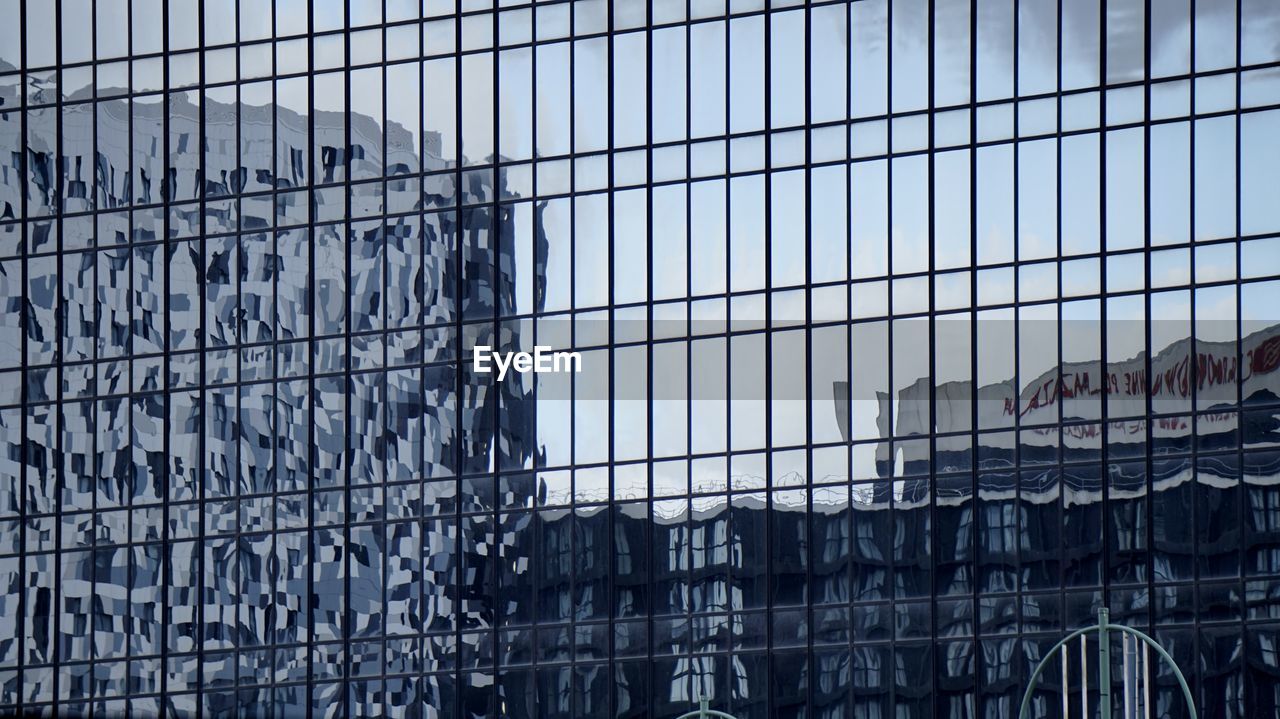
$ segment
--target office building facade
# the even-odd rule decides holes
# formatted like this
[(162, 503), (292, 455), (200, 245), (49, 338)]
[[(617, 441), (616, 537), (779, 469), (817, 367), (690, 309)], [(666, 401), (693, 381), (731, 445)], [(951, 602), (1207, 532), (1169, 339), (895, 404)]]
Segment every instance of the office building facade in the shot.
[[(131, 716), (676, 717), (701, 700), (738, 717), (1014, 717), (1031, 669), (1065, 632), (1092, 622), (1098, 608), (1160, 640), (1190, 679), (1202, 717), (1272, 717), (1280, 708), (1280, 7), (1268, 0), (555, 0), (0, 0), (0, 603), (0, 715)], [(480, 372), (472, 361), (472, 348), (579, 351), (579, 372)], [(1153, 664), (1151, 716), (1186, 716), (1173, 675)], [(1063, 674), (1056, 663), (1034, 697), (1034, 716), (1063, 716)], [(1097, 693), (1098, 667), (1072, 647), (1065, 689)]]

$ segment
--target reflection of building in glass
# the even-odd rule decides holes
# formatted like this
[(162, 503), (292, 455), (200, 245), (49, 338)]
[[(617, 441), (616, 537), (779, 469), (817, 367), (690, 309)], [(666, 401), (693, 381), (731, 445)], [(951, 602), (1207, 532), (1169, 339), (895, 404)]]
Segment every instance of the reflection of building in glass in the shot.
[[(672, 717), (706, 696), (714, 707), (744, 717), (1013, 717), (1026, 674), (1055, 639), (1108, 604), (1115, 620), (1150, 629), (1189, 673), (1205, 717), (1275, 716), (1280, 634), (1280, 219), (1271, 189), (1280, 185), (1280, 54), (1274, 3), (1245, 0), (1166, 2), (665, 2), (198, 2), (194, 0), (0, 0), (0, 443), (0, 715), (120, 716)], [(580, 375), (478, 376), (465, 361), (473, 344), (530, 349), (535, 343), (584, 352)], [(1052, 672), (1034, 706), (1036, 717), (1058, 716), (1060, 673)], [(1156, 715), (1174, 716), (1176, 688), (1159, 676)]]
[[(150, 711), (152, 706), (178, 712), (303, 712), (310, 699), (306, 673), (328, 663), (342, 677), (346, 642), (315, 650), (321, 640), (446, 630), (428, 639), (450, 652), (487, 652), (499, 600), (492, 591), (494, 549), (481, 522), (447, 518), (459, 495), (452, 476), (529, 465), (535, 460), (531, 387), (520, 376), (497, 386), (446, 360), (456, 356), (459, 327), (470, 339), (520, 347), (519, 328), (476, 322), (516, 307), (517, 276), (531, 251), (544, 263), (547, 243), (535, 211), (493, 201), (520, 199), (485, 174), (458, 174), (428, 175), (421, 199), (404, 197), (419, 178), (388, 179), (403, 208), (385, 208), (382, 184), (351, 193), (350, 212), (374, 217), (341, 222), (344, 188), (312, 194), (314, 220), (336, 203), (334, 222), (289, 228), (308, 218), (307, 194), (262, 195), (218, 202), (219, 197), (309, 185), (308, 146), (314, 136), (315, 182), (334, 183), (349, 173), (383, 176), (381, 122), (358, 112), (305, 115), (272, 104), (234, 104), (235, 87), (223, 93), (176, 92), (154, 102), (132, 102), (133, 164), (130, 170), (130, 100), (85, 103), (28, 112), (27, 207), (65, 213), (60, 256), (57, 223), (32, 221), (25, 290), (21, 259), (4, 263), (6, 296), (30, 319), (5, 338), (13, 364), (27, 358), (35, 384), (5, 396), (26, 403), (26, 435), (21, 407), (0, 410), (10, 449), (2, 502), (5, 522), (6, 547), (46, 548), (66, 551), (28, 556), (25, 568), (4, 557), (8, 635), (22, 629), (23, 672), (0, 670), (0, 706), (61, 699), (56, 713)], [(386, 160), (396, 173), (418, 165), (412, 133), (388, 124)], [(22, 211), (23, 157), (14, 153), (4, 171), (5, 220)], [(50, 153), (39, 150), (44, 114), (64, 149), (54, 172)], [(343, 527), (356, 517), (421, 517), (425, 507), (441, 519)], [(173, 671), (208, 689), (186, 696), (162, 685)], [(428, 170), (445, 169), (438, 132), (426, 134)], [(130, 207), (200, 197), (206, 202), (171, 206), (166, 246), (164, 212)], [(433, 676), (421, 691), (453, 691), (452, 680)], [(170, 159), (164, 173), (165, 136), (159, 110), (167, 109)], [(471, 501), (493, 502), (492, 489), (472, 488)], [(405, 679), (401, 691), (417, 698), (417, 679)], [(236, 692), (247, 681), (281, 687)], [(352, 701), (367, 702), (366, 686), (352, 687)], [(120, 213), (71, 216), (94, 208)], [(519, 261), (514, 242), (530, 242)]]
[[(1105, 365), (1099, 362), (1071, 362), (1023, 380), (1020, 394), (1014, 379), (980, 387), (975, 402), (969, 380), (932, 384), (927, 377), (905, 386), (896, 399), (901, 410), (893, 416), (887, 393), (878, 392), (874, 398), (879, 426), (896, 416), (895, 436), (929, 435), (928, 419), (934, 416), (938, 434), (951, 434), (971, 427), (976, 412), (979, 426), (1011, 424), (1015, 412), (1021, 423), (1033, 427), (1100, 418), (1104, 399), (1113, 417), (1140, 417), (1150, 414), (1146, 404), (1189, 407), (1193, 397), (1200, 397), (1205, 408), (1229, 404), (1237, 384), (1262, 403), (1280, 400), (1280, 329), (1273, 325), (1246, 336), (1242, 342), (1197, 342), (1185, 337), (1159, 351), (1148, 364), (1146, 354)], [(940, 469), (966, 465), (965, 452), (954, 458), (945, 448), (928, 449), (927, 443), (900, 446), (891, 457), (888, 444), (876, 448), (877, 474), (888, 477), (896, 473), (929, 474), (932, 457)], [(1197, 445), (1208, 450), (1230, 449), (1239, 430), (1236, 414), (1208, 412), (1197, 417)], [(1017, 450), (1023, 457), (1042, 456), (1053, 462), (1058, 451), (1058, 431), (1028, 431)], [(1192, 429), (1188, 417), (1152, 419), (1152, 441), (1176, 446)], [(834, 382), (835, 412), (842, 434), (848, 438), (850, 401), (866, 401), (851, 393), (849, 382)], [(1061, 430), (1078, 442), (1101, 439), (1098, 424), (1070, 424)], [(1013, 445), (987, 454), (988, 459), (1016, 463)], [(1063, 446), (1066, 460), (1092, 456), (1084, 446)], [(1144, 420), (1137, 426), (1111, 429), (1124, 434), (1145, 434)], [(1252, 430), (1266, 432), (1275, 418), (1258, 416), (1252, 420), (1263, 425)]]

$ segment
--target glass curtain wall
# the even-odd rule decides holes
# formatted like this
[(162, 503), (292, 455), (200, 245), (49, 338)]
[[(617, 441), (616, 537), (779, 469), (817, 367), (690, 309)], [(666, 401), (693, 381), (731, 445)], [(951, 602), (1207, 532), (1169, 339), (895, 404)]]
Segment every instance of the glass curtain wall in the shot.
[[(1265, 717), (1280, 710), (1280, 4), (1259, 0), (0, 0), (0, 716), (675, 717), (702, 699), (738, 717), (1013, 717), (1029, 672), (1062, 633), (1092, 622), (1098, 607), (1162, 641), (1190, 679), (1203, 717)], [(580, 351), (577, 373), (478, 373), (473, 347)], [(1156, 716), (1185, 716), (1173, 676), (1153, 667)], [(1060, 668), (1053, 664), (1032, 706), (1036, 717), (1062, 717)]]

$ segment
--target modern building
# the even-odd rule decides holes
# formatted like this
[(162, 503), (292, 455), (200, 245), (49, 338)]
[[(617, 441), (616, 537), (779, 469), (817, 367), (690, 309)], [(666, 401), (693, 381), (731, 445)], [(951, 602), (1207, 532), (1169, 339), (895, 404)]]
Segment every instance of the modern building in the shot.
[[(1031, 670), (1064, 633), (1092, 622), (1097, 608), (1158, 638), (1191, 681), (1201, 717), (1267, 717), (1280, 711), (1280, 4), (1263, 0), (0, 0), (0, 716), (676, 717), (702, 700), (737, 717), (1014, 718)], [(1099, 668), (1076, 649), (1038, 685), (1035, 717), (1076, 715), (1081, 691), (1097, 693)], [(478, 372), (474, 347), (579, 351), (581, 372)], [(1151, 717), (1186, 717), (1173, 675), (1153, 664)]]

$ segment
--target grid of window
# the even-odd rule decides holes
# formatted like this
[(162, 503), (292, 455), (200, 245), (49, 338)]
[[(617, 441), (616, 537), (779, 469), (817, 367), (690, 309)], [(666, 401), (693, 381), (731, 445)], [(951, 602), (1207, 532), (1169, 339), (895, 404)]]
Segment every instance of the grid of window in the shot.
[[(1280, 708), (1280, 6), (1270, 0), (564, 0), (531, 4), (514, 0), (0, 0), (0, 576), (0, 714), (177, 716), (676, 716), (702, 697), (737, 716), (1013, 717), (1027, 675), (1048, 647), (1105, 603), (1115, 620), (1150, 630), (1183, 667), (1207, 717), (1269, 716)], [(582, 373), (497, 377), (472, 371), (472, 346), (532, 349), (535, 344), (582, 351)], [(1157, 671), (1158, 716), (1182, 716), (1173, 676)], [(1054, 671), (1035, 701), (1036, 716), (1061, 716)]]

